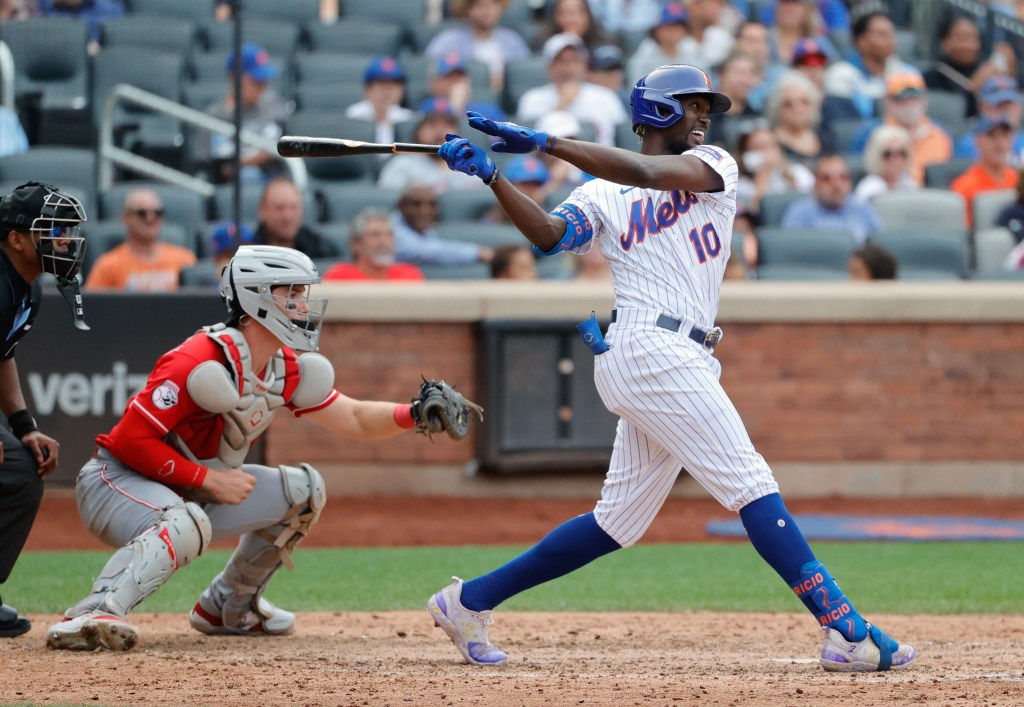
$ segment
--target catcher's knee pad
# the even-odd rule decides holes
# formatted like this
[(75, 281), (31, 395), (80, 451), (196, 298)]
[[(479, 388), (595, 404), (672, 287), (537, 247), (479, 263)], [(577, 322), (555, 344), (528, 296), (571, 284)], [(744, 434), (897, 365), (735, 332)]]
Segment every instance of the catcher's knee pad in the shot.
[(280, 523), (261, 532), (264, 537), (282, 550), (281, 557), (286, 566), (291, 569), (290, 551), (297, 545), (319, 518), (326, 503), (326, 490), (324, 481), (320, 473), (309, 464), (303, 463), (297, 467), (284, 465), (280, 466), (284, 495), (290, 508)]
[(159, 588), (177, 569), (190, 563), (206, 549), (212, 539), (212, 528), (209, 518), (200, 506), (189, 501), (165, 508), (153, 526), (117, 552), (104, 569), (93, 591), (104, 592), (103, 606), (114, 614), (124, 616), (135, 606)]

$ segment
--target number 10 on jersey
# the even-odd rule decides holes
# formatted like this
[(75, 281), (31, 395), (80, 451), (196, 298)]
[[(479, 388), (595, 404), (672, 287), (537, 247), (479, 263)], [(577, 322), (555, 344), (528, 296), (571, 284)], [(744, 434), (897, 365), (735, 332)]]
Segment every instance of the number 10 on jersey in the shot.
[(700, 264), (706, 263), (709, 257), (714, 258), (720, 254), (722, 245), (718, 235), (712, 223), (708, 222), (701, 227), (699, 234), (696, 228), (690, 230), (688, 236), (693, 246)]

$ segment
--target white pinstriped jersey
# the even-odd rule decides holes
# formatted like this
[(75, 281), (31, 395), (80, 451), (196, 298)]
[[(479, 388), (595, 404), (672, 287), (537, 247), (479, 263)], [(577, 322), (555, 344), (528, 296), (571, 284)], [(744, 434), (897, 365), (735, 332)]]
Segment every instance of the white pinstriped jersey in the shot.
[[(717, 147), (700, 145), (683, 153), (701, 159), (723, 177), (724, 191), (713, 193), (664, 191), (619, 185), (605, 180), (595, 179), (577, 188), (564, 203), (578, 207), (590, 221), (597, 242), (611, 270), (617, 307), (652, 308), (681, 319), (690, 319), (705, 330), (713, 327), (719, 303), (720, 289), (731, 248), (732, 228), (736, 211), (737, 163), (728, 152)], [(589, 241), (572, 252), (586, 252), (594, 243)]]

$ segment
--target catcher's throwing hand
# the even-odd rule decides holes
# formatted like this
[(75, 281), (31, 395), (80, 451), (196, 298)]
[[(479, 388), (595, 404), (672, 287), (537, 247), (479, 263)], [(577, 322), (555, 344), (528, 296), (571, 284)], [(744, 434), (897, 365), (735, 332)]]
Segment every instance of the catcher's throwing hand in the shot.
[(500, 138), (492, 144), (492, 148), (495, 152), (504, 153), (527, 153), (535, 151), (550, 151), (548, 146), (549, 138), (548, 133), (541, 132), (510, 122), (500, 122), (487, 118), (479, 113), (468, 111), (467, 117), (471, 127), (492, 136)]
[(492, 184), (497, 175), (497, 168), (484, 149), (472, 143), (467, 139), (455, 134), (446, 134), (446, 143), (440, 146), (438, 153), (452, 171), (456, 171), (481, 178), (487, 184)]
[(461, 440), (467, 435), (470, 412), (476, 413), (483, 421), (483, 408), (464, 397), (444, 381), (424, 380), (420, 388), (418, 396), (412, 400), (412, 416), (418, 432), (431, 436), (435, 433), (446, 432), (453, 440)]

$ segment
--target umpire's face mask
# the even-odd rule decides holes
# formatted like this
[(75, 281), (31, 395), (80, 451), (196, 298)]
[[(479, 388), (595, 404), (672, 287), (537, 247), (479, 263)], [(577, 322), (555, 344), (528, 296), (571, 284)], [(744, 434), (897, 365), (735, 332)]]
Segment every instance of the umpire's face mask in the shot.
[(84, 210), (78, 200), (60, 193), (49, 193), (46, 198), (41, 214), (33, 222), (30, 229), (40, 260), (43, 271), (54, 276), (60, 284), (75, 277), (81, 269), (85, 253), (85, 241), (80, 232), (80, 223), (86, 220)]

